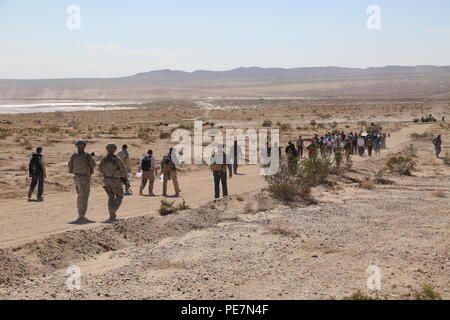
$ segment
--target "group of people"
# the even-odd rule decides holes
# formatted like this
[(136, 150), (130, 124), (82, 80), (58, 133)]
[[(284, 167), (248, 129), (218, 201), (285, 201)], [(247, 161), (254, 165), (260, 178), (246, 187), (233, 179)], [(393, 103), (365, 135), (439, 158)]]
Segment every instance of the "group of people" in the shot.
[[(127, 145), (123, 145), (121, 151), (116, 154), (117, 148), (116, 144), (108, 144), (106, 147), (107, 155), (103, 157), (99, 165), (99, 171), (103, 176), (103, 186), (108, 196), (108, 208), (111, 221), (117, 218), (117, 212), (121, 205), (124, 195), (131, 195), (132, 191), (129, 181), (131, 177), (131, 159)], [(74, 175), (76, 190), (78, 195), (77, 202), (78, 212), (79, 216), (78, 221), (86, 220), (86, 215), (90, 191), (91, 177), (96, 166), (91, 154), (85, 152), (86, 145), (85, 141), (80, 140), (76, 142), (77, 152), (73, 154), (68, 164), (69, 172)], [(156, 165), (156, 160), (153, 155), (153, 150), (148, 150), (147, 154), (139, 160), (139, 174), (141, 181), (139, 194), (142, 194), (148, 182), (149, 190), (149, 196), (155, 196), (153, 189), (155, 179), (158, 175), (158, 171)], [(173, 162), (171, 157), (172, 149), (170, 149), (168, 154), (164, 155), (161, 164), (160, 172), (163, 176), (163, 196), (167, 197), (167, 189), (168, 181), (172, 180), (175, 191), (175, 196), (179, 196), (181, 191), (178, 184), (176, 164)]]
[(307, 151), (308, 157), (310, 159), (317, 159), (319, 156), (323, 158), (331, 157), (334, 153), (336, 165), (340, 165), (344, 154), (347, 161), (351, 161), (351, 156), (356, 154), (362, 157), (365, 155), (366, 151), (370, 157), (374, 154), (380, 154), (382, 148), (385, 143), (385, 136), (379, 133), (358, 134), (351, 132), (347, 134), (343, 132), (337, 133), (329, 132), (320, 137), (316, 133), (310, 142), (307, 146), (304, 139), (300, 135), (295, 144), (290, 141), (286, 147), (285, 152), (288, 158), (292, 162), (299, 158), (303, 158), (304, 151)]
[[(116, 220), (117, 212), (121, 205), (125, 195), (132, 195), (130, 181), (132, 169), (132, 162), (127, 145), (123, 145), (121, 150), (116, 154), (117, 146), (111, 143), (106, 146), (107, 155), (101, 159), (98, 169), (103, 176), (103, 186), (108, 196), (108, 207), (110, 220)], [(174, 149), (170, 148), (169, 152), (165, 154), (160, 162), (160, 171), (158, 172), (157, 162), (152, 150), (148, 150), (146, 154), (140, 158), (137, 176), (141, 179), (139, 194), (142, 195), (148, 183), (148, 196), (154, 196), (154, 183), (157, 177), (161, 175), (163, 186), (162, 196), (167, 198), (167, 189), (169, 180), (173, 182), (175, 193), (175, 197), (179, 197), (181, 192), (177, 176), (177, 160)], [(91, 184), (91, 178), (97, 166), (93, 155), (85, 151), (87, 144), (83, 139), (74, 143), (78, 151), (72, 155), (68, 164), (69, 173), (73, 174), (77, 194), (78, 222), (86, 221), (86, 216)], [(222, 186), (222, 193), (224, 197), (228, 195), (227, 176), (227, 169), (231, 179), (233, 172), (237, 175), (238, 163), (237, 158), (242, 155), (241, 150), (235, 140), (234, 147), (234, 165), (230, 164), (229, 157), (223, 150), (223, 161), (211, 161), (210, 168), (213, 174), (215, 188), (215, 199), (220, 198), (220, 186)], [(43, 201), (44, 183), (46, 176), (46, 167), (42, 147), (38, 147), (31, 157), (29, 165), (29, 175), (31, 179), (31, 183), (28, 194), (29, 202), (37, 185), (38, 186), (37, 201)]]

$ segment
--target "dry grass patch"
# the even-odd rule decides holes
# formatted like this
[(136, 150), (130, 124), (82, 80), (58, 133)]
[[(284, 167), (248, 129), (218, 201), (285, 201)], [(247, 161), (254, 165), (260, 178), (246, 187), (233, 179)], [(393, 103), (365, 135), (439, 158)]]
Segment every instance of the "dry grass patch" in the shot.
[(414, 296), (415, 300), (441, 300), (442, 298), (440, 294), (436, 291), (434, 287), (428, 284), (424, 284), (421, 289), (414, 292)]
[(301, 235), (290, 229), (287, 223), (280, 221), (274, 221), (265, 226), (266, 229), (268, 233), (275, 235), (280, 235), (293, 238), (297, 238)]
[(432, 192), (432, 195), (436, 197), (443, 198), (447, 197), (446, 196), (446, 194), (441, 190), (436, 190)]
[(364, 180), (359, 183), (360, 188), (367, 189), (367, 190), (371, 190), (375, 188), (375, 184), (370, 180)]

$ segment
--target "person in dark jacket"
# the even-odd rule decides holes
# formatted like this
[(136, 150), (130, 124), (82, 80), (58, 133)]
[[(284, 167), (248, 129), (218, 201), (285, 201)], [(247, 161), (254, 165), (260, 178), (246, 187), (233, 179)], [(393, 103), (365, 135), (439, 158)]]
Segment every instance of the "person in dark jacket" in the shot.
[(37, 185), (38, 186), (37, 197), (37, 201), (43, 201), (44, 185), (44, 181), (46, 177), (46, 173), (45, 162), (44, 156), (42, 155), (43, 147), (38, 147), (35, 153), (31, 156), (29, 166), (29, 177), (31, 178), (31, 182), (28, 194), (28, 200), (30, 201), (33, 193)]

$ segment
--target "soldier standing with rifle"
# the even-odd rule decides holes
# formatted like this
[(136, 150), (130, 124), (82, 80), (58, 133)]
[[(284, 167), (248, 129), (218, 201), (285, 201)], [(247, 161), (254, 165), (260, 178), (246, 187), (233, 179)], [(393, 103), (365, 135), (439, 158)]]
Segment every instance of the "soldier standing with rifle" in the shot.
[(76, 191), (78, 196), (77, 201), (77, 205), (79, 217), (76, 221), (82, 221), (86, 220), (86, 214), (88, 206), (88, 201), (90, 193), (91, 177), (93, 173), (96, 166), (95, 162), (90, 154), (85, 152), (86, 142), (82, 140), (75, 142), (75, 146), (78, 148), (78, 152), (73, 154), (68, 164), (69, 173), (74, 174), (74, 178), (76, 187)]

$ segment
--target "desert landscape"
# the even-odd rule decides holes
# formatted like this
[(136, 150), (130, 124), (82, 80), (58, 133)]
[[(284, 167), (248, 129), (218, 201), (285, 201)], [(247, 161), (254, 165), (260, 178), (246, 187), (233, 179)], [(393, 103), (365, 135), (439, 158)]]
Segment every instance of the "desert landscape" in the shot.
[[(0, 144), (3, 151), (0, 158), (0, 299), (379, 299), (450, 299), (450, 164), (449, 121), (450, 104), (447, 72), (433, 73), (429, 77), (438, 77), (445, 84), (422, 86), (419, 77), (401, 85), (382, 74), (378, 80), (369, 84), (359, 78), (351, 85), (341, 78), (338, 84), (319, 82), (310, 91), (298, 92), (294, 85), (283, 84), (284, 91), (271, 85), (239, 88), (240, 93), (220, 82), (220, 91), (210, 90), (193, 98), (189, 90), (183, 97), (161, 98), (157, 94), (105, 110), (10, 114), (0, 115)], [(76, 192), (72, 176), (68, 173), (67, 162), (75, 151), (75, 140), (84, 139), (97, 164), (104, 154), (106, 143), (127, 144), (132, 158), (132, 175), (137, 174), (139, 158), (152, 148), (159, 162), (173, 144), (171, 134), (177, 127), (192, 131), (194, 120), (202, 120), (206, 128), (279, 129), (281, 146), (302, 136), (307, 140), (330, 131), (365, 132), (372, 121), (379, 124), (387, 135), (386, 148), (373, 157), (352, 155), (352, 161), (341, 168), (331, 170), (328, 175), (294, 202), (275, 197), (267, 180), (259, 174), (259, 165), (243, 165), (229, 182), (230, 196), (214, 201), (213, 176), (207, 165), (179, 165), (180, 198), (167, 198), (176, 205), (185, 203), (184, 209), (170, 215), (161, 215), (162, 183), (155, 182), (156, 197), (138, 196), (140, 180), (135, 177), (131, 182), (133, 195), (125, 197), (116, 222), (108, 222), (107, 197), (102, 187), (102, 175), (96, 170), (93, 176), (88, 217), (92, 223), (77, 224)], [(29, 157), (37, 146), (43, 147), (48, 169), (43, 202), (27, 202)], [(415, 163), (410, 175), (388, 169), (388, 160), (401, 155)], [(381, 289), (368, 290), (368, 266), (377, 266), (381, 272)], [(69, 266), (77, 266), (81, 272), (81, 286), (78, 291), (67, 288)], [(80, 94), (63, 96), (57, 85), (55, 89), (42, 96), (32, 89), (29, 94), (39, 99), (78, 99)], [(443, 135), (442, 155), (437, 159), (432, 141), (438, 135)], [(427, 124), (413, 120), (432, 114), (438, 121)], [(5, 99), (27, 99), (27, 91), (22, 95), (4, 94), (4, 87), (1, 91)], [(103, 99), (130, 99), (129, 95), (113, 97), (106, 90)], [(357, 69), (351, 77), (363, 77)], [(175, 193), (169, 183), (169, 195)]]

